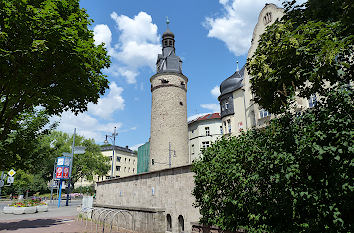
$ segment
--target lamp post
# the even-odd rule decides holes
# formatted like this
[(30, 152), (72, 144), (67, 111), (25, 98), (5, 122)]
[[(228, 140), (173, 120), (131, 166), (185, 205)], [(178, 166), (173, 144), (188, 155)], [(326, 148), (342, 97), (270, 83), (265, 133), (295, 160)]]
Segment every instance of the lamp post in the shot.
[(109, 137), (112, 141), (113, 139), (113, 147), (112, 152), (113, 150), (112, 159), (111, 175), (111, 178), (115, 177), (113, 176), (114, 172), (113, 174), (114, 170), (114, 160), (115, 145), (116, 135), (117, 137), (118, 133), (116, 133), (116, 127), (114, 127), (114, 131), (112, 135), (107, 135), (106, 133), (105, 137), (106, 135), (106, 138), (104, 142), (106, 144), (108, 144), (108, 139)]

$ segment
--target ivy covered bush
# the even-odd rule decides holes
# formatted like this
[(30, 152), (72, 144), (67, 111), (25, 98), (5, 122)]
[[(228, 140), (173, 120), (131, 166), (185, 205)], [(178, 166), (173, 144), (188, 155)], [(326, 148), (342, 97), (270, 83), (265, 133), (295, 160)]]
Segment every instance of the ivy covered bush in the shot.
[(204, 151), (202, 157), (194, 163), (193, 170), (195, 174), (195, 187), (193, 192), (202, 217), (200, 221), (204, 224), (218, 226), (225, 230), (245, 229), (249, 232), (354, 232), (354, 150), (353, 143), (354, 139), (353, 122), (353, 95), (351, 87), (346, 86), (330, 92), (321, 104), (300, 114), (293, 114), (287, 113), (272, 121), (266, 128), (259, 130), (251, 130), (238, 137), (223, 138)]

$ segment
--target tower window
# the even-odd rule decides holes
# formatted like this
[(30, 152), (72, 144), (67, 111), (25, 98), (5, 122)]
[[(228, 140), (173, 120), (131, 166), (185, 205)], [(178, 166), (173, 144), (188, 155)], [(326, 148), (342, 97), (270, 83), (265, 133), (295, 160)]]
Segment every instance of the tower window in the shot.
[(181, 86), (183, 86), (184, 88), (185, 84), (182, 80), (181, 82)]
[(165, 39), (164, 44), (165, 46), (169, 45), (166, 43), (168, 43)]
[(231, 133), (231, 127), (232, 129), (231, 125), (231, 121), (229, 120), (227, 120), (228, 126), (228, 133)]
[(172, 40), (169, 40), (169, 46), (173, 47), (172, 46)]
[(160, 79), (161, 83), (165, 84), (168, 83), (169, 83), (169, 81), (165, 79)]
[(183, 102), (179, 102), (180, 105), (183, 106)]
[(227, 110), (229, 107), (229, 102), (225, 102), (225, 109)]

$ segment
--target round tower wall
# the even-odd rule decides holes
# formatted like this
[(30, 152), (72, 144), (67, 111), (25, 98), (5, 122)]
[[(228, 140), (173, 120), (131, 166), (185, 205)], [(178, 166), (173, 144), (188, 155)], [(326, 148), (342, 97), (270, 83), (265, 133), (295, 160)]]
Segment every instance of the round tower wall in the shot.
[[(169, 143), (171, 146), (171, 167), (185, 165), (189, 163), (188, 148), (188, 135), (187, 112), (186, 94), (187, 88), (187, 83), (188, 79), (183, 75), (170, 73), (156, 74), (150, 79), (151, 83), (152, 98), (151, 119), (150, 159), (150, 171), (163, 169), (169, 167)], [(152, 159), (155, 161), (154, 165), (152, 165)]]

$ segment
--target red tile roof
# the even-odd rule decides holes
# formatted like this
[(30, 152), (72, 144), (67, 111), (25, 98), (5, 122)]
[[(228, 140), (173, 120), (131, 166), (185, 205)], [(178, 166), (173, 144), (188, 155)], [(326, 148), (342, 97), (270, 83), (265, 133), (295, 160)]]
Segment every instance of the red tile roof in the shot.
[(207, 114), (199, 117), (189, 122), (189, 123), (193, 123), (193, 122), (206, 120), (215, 119), (219, 119), (221, 118), (220, 113), (214, 113), (210, 114)]

